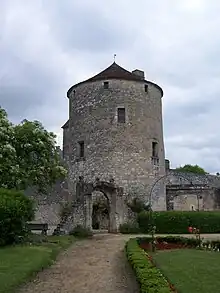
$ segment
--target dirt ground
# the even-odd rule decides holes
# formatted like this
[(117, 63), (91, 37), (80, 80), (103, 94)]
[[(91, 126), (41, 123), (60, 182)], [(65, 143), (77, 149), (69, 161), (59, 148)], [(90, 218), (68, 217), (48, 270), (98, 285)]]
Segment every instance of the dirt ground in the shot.
[(125, 242), (129, 237), (121, 235), (112, 235), (97, 235), (91, 240), (80, 241), (61, 254), (56, 263), (51, 267), (38, 274), (37, 278), (22, 288), (19, 292), (24, 293), (86, 293), (103, 293), (107, 292), (122, 293), (137, 293), (139, 292), (137, 284), (132, 271), (127, 261), (123, 250)]

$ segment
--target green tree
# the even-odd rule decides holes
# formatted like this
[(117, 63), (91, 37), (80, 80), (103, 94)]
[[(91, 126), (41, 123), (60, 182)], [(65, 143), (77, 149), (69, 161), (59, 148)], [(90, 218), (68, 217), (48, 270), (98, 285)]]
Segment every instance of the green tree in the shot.
[(176, 168), (176, 170), (182, 172), (186, 172), (198, 174), (208, 174), (203, 168), (197, 165), (193, 165), (187, 164), (181, 167)]
[(39, 121), (33, 121), (33, 122), (26, 120), (17, 125), (13, 125), (8, 119), (6, 111), (0, 107), (0, 187), (12, 189), (13, 188), (20, 190), (25, 189), (29, 186), (36, 186), (41, 191), (45, 191), (47, 187), (52, 185), (56, 180), (65, 176), (66, 174), (66, 170), (62, 165), (61, 160), (56, 143), (55, 136), (52, 132), (48, 132)]
[(138, 214), (139, 213), (143, 211), (149, 211), (151, 207), (150, 206), (149, 204), (145, 204), (142, 200), (135, 197), (135, 198), (132, 199), (132, 201), (127, 203), (127, 205), (132, 211), (133, 212)]

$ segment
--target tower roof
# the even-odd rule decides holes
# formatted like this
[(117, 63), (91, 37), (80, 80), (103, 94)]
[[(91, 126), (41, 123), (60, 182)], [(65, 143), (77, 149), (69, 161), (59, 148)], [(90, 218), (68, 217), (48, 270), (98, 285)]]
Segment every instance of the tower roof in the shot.
[(63, 126), (60, 128), (66, 129), (64, 128), (69, 128), (69, 120), (67, 120)]
[(120, 66), (114, 62), (109, 67), (102, 71), (98, 74), (87, 80), (88, 82), (101, 80), (110, 79), (120, 79), (127, 80), (140, 81), (144, 79), (140, 79), (142, 78), (138, 76), (134, 74), (133, 74)]
[(86, 80), (74, 85), (68, 90), (67, 95), (68, 96), (73, 88), (84, 83), (112, 79), (117, 79), (126, 80), (143, 82), (147, 82), (153, 84), (161, 90), (163, 96), (163, 92), (161, 88), (157, 85), (151, 82), (145, 80), (142, 77), (130, 72), (127, 70), (123, 68), (114, 62), (110, 65), (110, 66), (96, 75)]

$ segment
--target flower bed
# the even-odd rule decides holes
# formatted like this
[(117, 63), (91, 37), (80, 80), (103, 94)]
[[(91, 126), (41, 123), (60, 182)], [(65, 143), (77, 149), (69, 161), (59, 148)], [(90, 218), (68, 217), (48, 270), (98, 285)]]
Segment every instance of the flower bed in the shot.
[[(198, 239), (193, 238), (189, 238), (174, 236), (167, 236), (165, 237), (156, 237), (155, 240), (155, 246), (157, 250), (164, 250), (177, 249), (190, 248), (194, 248), (199, 246), (200, 242)], [(145, 237), (143, 238), (138, 238), (137, 240), (141, 248), (147, 251), (151, 250), (151, 237)]]
[[(156, 243), (155, 246), (156, 250), (166, 250), (179, 249), (190, 248), (192, 247), (183, 244), (179, 244), (173, 243), (161, 242), (163, 243)], [(151, 244), (149, 243), (142, 243), (141, 242), (140, 247), (143, 249), (147, 251), (151, 250)]]

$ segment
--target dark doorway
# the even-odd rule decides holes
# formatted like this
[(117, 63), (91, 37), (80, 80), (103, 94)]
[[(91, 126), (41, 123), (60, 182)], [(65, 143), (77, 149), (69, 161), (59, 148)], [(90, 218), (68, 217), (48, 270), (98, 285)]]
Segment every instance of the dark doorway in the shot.
[(94, 192), (92, 196), (93, 196), (93, 200), (92, 217), (92, 229), (97, 230), (108, 230), (109, 228), (109, 203), (107, 198), (100, 192)]

